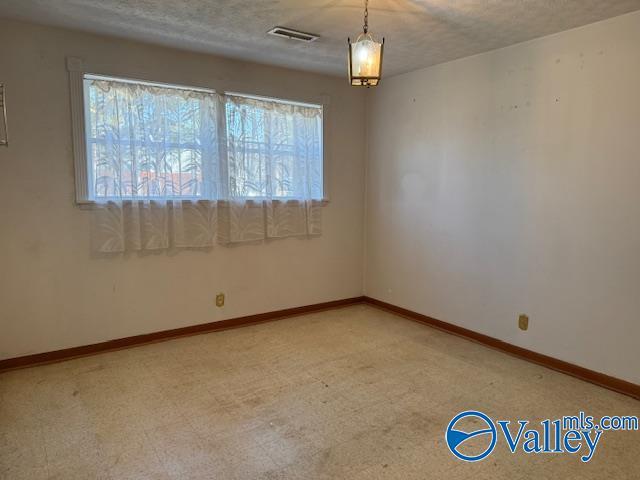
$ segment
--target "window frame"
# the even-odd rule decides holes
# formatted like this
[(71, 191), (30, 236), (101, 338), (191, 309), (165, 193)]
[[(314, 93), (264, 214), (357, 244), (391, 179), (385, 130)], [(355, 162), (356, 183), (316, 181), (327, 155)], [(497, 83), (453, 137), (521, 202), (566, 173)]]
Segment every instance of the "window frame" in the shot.
[[(87, 135), (89, 119), (85, 115), (88, 105), (88, 95), (85, 95), (85, 78), (105, 79), (144, 84), (166, 88), (184, 89), (212, 93), (221, 92), (225, 94), (270, 101), (307, 106), (320, 107), (322, 121), (322, 198), (318, 200), (325, 204), (329, 202), (328, 186), (329, 130), (330, 124), (327, 120), (329, 115), (330, 97), (324, 94), (312, 99), (287, 99), (276, 96), (242, 93), (236, 90), (217, 89), (209, 86), (191, 86), (178, 82), (174, 83), (170, 82), (144, 79), (125, 74), (111, 73), (104, 73), (104, 69), (96, 68), (89, 68), (83, 59), (75, 57), (67, 57), (66, 64), (69, 75), (71, 114), (72, 138), (75, 176), (75, 203), (80, 206), (90, 206), (110, 201), (127, 200), (142, 200), (135, 197), (123, 197), (91, 199), (89, 182), (92, 177), (90, 172)], [(157, 200), (188, 200), (192, 201), (207, 200), (201, 197), (176, 196), (166, 197)], [(263, 201), (265, 197), (238, 197), (241, 202), (252, 203)], [(288, 202), (296, 199), (287, 197), (276, 197), (272, 201)]]

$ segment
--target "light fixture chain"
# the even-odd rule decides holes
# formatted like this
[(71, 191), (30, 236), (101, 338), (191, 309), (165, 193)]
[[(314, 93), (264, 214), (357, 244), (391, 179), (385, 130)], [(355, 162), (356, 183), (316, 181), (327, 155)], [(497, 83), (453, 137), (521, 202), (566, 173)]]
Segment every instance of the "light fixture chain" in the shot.
[(365, 0), (364, 22), (364, 33), (366, 34), (368, 31), (368, 0)]

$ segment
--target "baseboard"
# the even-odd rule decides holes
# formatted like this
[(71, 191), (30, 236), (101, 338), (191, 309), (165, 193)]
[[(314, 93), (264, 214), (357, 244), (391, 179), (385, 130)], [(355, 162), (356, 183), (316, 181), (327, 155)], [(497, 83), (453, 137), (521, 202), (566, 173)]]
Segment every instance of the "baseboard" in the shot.
[(0, 360), (0, 372), (42, 364), (57, 362), (79, 357), (187, 336), (218, 331), (250, 325), (362, 303), (368, 304), (406, 318), (476, 342), (520, 358), (635, 398), (640, 400), (640, 385), (613, 377), (508, 343), (498, 339), (366, 296), (345, 299), (286, 309), (168, 330), (139, 335), (88, 345)]
[(364, 302), (364, 296), (345, 299), (263, 313), (185, 327), (111, 340), (94, 344), (23, 356), (4, 360), (0, 360), (0, 372), (42, 364), (57, 362), (79, 357), (145, 344), (157, 342), (175, 338), (223, 330), (261, 323), (290, 317), (347, 306)]
[(415, 312), (369, 297), (364, 296), (364, 302), (368, 304), (438, 329), (476, 342), (520, 358), (572, 376), (603, 387), (635, 398), (640, 400), (640, 385), (623, 380), (579, 366), (505, 342), (501, 340)]

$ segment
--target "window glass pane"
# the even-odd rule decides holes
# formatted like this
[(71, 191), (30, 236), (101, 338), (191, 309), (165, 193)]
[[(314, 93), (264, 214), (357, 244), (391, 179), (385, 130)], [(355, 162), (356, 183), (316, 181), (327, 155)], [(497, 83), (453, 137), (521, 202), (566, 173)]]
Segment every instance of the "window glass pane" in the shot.
[[(216, 130), (216, 100), (212, 93), (107, 79), (85, 78), (85, 93), (87, 97), (87, 148), (89, 165), (90, 191), (93, 199), (126, 197), (130, 198), (201, 197), (205, 195), (204, 182), (214, 183), (215, 168), (204, 169), (204, 163), (217, 164)], [(205, 169), (211, 173), (211, 178), (205, 178)]]
[(229, 183), (231, 197), (252, 197), (322, 199), (322, 107), (305, 105), (230, 95), (226, 103), (227, 139)]

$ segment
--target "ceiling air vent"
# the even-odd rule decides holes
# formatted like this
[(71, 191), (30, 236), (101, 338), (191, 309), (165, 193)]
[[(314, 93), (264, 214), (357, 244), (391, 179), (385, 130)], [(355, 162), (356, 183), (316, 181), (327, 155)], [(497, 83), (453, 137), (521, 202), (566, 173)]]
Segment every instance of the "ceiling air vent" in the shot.
[(320, 36), (309, 33), (299, 31), (283, 27), (275, 27), (270, 30), (266, 33), (273, 35), (289, 39), (296, 40), (304, 42), (312, 42), (318, 39)]

